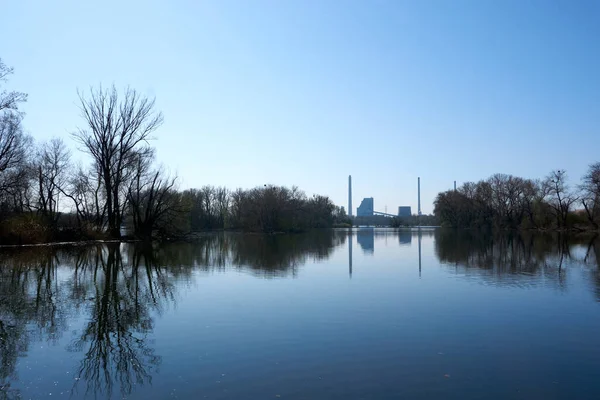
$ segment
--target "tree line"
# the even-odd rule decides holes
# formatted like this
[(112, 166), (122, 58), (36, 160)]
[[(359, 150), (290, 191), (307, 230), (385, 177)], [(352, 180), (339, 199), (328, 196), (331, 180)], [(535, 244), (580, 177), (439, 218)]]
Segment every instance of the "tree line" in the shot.
[[(78, 102), (83, 124), (71, 136), (80, 150), (87, 154), (90, 164), (74, 164), (67, 144), (60, 137), (39, 144), (23, 131), (22, 121), (25, 116), (18, 107), (28, 99), (25, 93), (10, 91), (0, 86), (0, 240), (4, 243), (19, 243), (104, 237), (118, 239), (123, 236), (123, 228), (135, 237), (171, 236), (190, 231), (212, 229), (239, 229), (264, 232), (295, 231), (325, 227), (348, 221), (344, 210), (335, 206), (328, 197), (317, 195), (309, 197), (299, 189), (267, 185), (248, 190), (206, 186), (200, 189), (178, 190), (178, 178), (157, 162), (154, 148), (150, 144), (154, 133), (163, 124), (163, 114), (155, 108), (155, 101), (130, 88), (120, 91), (115, 88), (92, 88), (86, 92), (78, 92)], [(0, 85), (14, 72), (0, 60)]]
[(436, 215), (428, 214), (416, 215), (418, 214), (414, 214), (410, 216), (397, 216), (392, 218), (390, 225), (393, 227), (402, 227), (425, 226), (439, 226), (439, 221)]
[(543, 179), (527, 179), (505, 174), (496, 174), (485, 180), (477, 182), (467, 182), (457, 189), (439, 193), (434, 202), (434, 212), (443, 226), (462, 228), (567, 230), (598, 230), (600, 223), (600, 162), (590, 165), (588, 170), (576, 186), (569, 185), (566, 170), (555, 170)]
[(350, 222), (343, 207), (336, 207), (328, 197), (319, 195), (308, 196), (295, 186), (290, 188), (272, 185), (265, 185), (248, 190), (238, 189), (231, 191), (224, 187), (205, 186), (200, 189), (191, 189), (181, 192), (183, 202), (188, 205), (190, 231), (200, 231), (214, 229), (231, 229), (270, 232), (283, 232), (302, 231), (313, 228), (327, 228), (335, 225)]

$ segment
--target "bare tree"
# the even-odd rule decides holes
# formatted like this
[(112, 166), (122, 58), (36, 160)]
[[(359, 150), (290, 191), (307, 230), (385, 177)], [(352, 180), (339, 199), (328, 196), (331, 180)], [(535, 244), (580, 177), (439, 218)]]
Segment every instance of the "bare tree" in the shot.
[(558, 228), (563, 228), (567, 226), (567, 217), (572, 205), (578, 200), (577, 196), (569, 191), (569, 187), (567, 183), (567, 175), (565, 170), (554, 170), (546, 178), (543, 183), (543, 191), (548, 201), (548, 203), (553, 209)]
[(26, 101), (28, 95), (14, 91), (9, 91), (1, 87), (2, 83), (7, 81), (7, 76), (13, 73), (13, 69), (5, 65), (0, 58), (0, 203), (4, 210), (22, 211), (29, 208), (29, 199), (30, 189), (29, 185), (30, 171), (28, 164), (28, 157), (27, 148), (31, 143), (31, 138), (23, 133), (21, 125), (22, 113), (17, 112), (19, 103)]
[(175, 189), (176, 178), (167, 176), (163, 169), (152, 170), (151, 165), (147, 158), (138, 156), (137, 172), (128, 190), (128, 202), (131, 213), (134, 231), (138, 237), (151, 238), (154, 231), (159, 230), (163, 235), (172, 232), (172, 223), (177, 220), (178, 215), (184, 211), (181, 207), (181, 196)]
[(589, 222), (597, 229), (599, 228), (600, 214), (600, 162), (598, 162), (590, 165), (588, 171), (584, 176), (582, 180), (582, 184), (580, 185), (581, 195), (581, 200), (587, 215)]
[[(18, 109), (18, 104), (27, 100), (27, 95), (24, 93), (13, 91), (8, 91), (5, 89), (0, 90), (0, 111), (6, 110), (10, 110), (15, 111)], [(7, 76), (13, 74), (13, 68), (6, 66), (0, 57), (0, 82), (4, 82), (7, 80)]]
[(215, 200), (214, 202), (215, 194), (215, 187), (208, 185), (204, 185), (200, 190), (202, 201), (202, 208), (203, 212), (206, 217), (210, 222), (211, 228), (213, 227), (216, 213), (215, 212)]
[(242, 217), (244, 213), (248, 195), (247, 196), (247, 192), (240, 188), (238, 188), (230, 193), (230, 219), (228, 227), (233, 228), (238, 228), (242, 226)]
[[(21, 115), (16, 112), (18, 103), (26, 100), (26, 95), (20, 93), (3, 89), (0, 93), (0, 174), (11, 170), (21, 165), (26, 160), (26, 136), (23, 134), (21, 126)], [(0, 83), (6, 81), (8, 75), (12, 74), (13, 69), (6, 66), (0, 58)], [(10, 183), (5, 180), (2, 183), (2, 176), (0, 176), (0, 190), (6, 190)]]
[(72, 201), (79, 228), (81, 228), (85, 225), (94, 229), (103, 230), (106, 226), (106, 203), (103, 198), (102, 183), (100, 175), (92, 168), (86, 169), (79, 165), (71, 175), (64, 188), (59, 187), (61, 193)]
[(225, 187), (218, 187), (214, 189), (214, 201), (216, 206), (217, 224), (222, 227), (225, 226), (231, 199), (229, 190)]
[(58, 138), (54, 138), (50, 142), (42, 144), (38, 150), (35, 162), (35, 171), (37, 183), (37, 203), (36, 207), (39, 213), (48, 219), (51, 223), (56, 223), (59, 213), (59, 206), (60, 194), (63, 192), (67, 182), (67, 177), (69, 172), (70, 154), (63, 141)]
[(4, 204), (5, 208), (9, 208), (15, 211), (22, 211), (29, 208), (29, 195), (31, 170), (29, 164), (29, 155), (26, 149), (31, 146), (32, 139), (23, 133), (20, 125), (21, 117), (17, 114), (10, 112), (0, 113), (0, 203)]
[(163, 118), (160, 112), (155, 111), (155, 100), (143, 96), (133, 89), (127, 88), (120, 97), (114, 85), (111, 89), (91, 89), (88, 98), (79, 92), (80, 106), (82, 115), (88, 126), (84, 129), (80, 129), (74, 134), (75, 138), (93, 158), (96, 169), (101, 177), (106, 205), (106, 212), (109, 234), (114, 237), (120, 237), (120, 227), (123, 220), (123, 211), (126, 207), (128, 169), (137, 158), (135, 154), (140, 152), (140, 149), (146, 146), (151, 134), (162, 124)]
[(536, 208), (542, 203), (543, 199), (541, 195), (540, 182), (537, 180), (525, 179), (523, 183), (524, 185), (523, 195), (521, 199), (521, 208), (529, 223), (529, 226), (533, 228), (538, 228), (538, 222), (535, 217), (536, 217)]
[(22, 163), (26, 158), (26, 151), (25, 147), (26, 141), (26, 137), (23, 133), (21, 127), (21, 118), (17, 115), (13, 113), (5, 113), (0, 116), (0, 173), (1, 173)]

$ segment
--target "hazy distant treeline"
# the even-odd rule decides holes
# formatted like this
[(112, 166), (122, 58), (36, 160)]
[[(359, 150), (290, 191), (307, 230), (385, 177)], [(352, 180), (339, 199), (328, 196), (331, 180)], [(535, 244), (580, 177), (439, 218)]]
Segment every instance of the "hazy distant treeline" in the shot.
[[(318, 227), (331, 227), (336, 221), (346, 222), (345, 212), (334, 206), (329, 198), (322, 196), (308, 197), (297, 188), (266, 186), (248, 190), (238, 189), (234, 191), (206, 186), (201, 189), (181, 191), (177, 190), (177, 179), (156, 162), (154, 148), (149, 144), (156, 129), (162, 125), (163, 115), (156, 110), (154, 101), (129, 88), (119, 93), (115, 87), (91, 89), (87, 93), (78, 92), (82, 126), (70, 135), (91, 162), (87, 165), (73, 164), (69, 149), (61, 139), (55, 138), (48, 142), (36, 143), (22, 128), (23, 115), (18, 106), (28, 98), (24, 93), (5, 90), (0, 87), (0, 243), (25, 243), (102, 237), (121, 238), (123, 227), (137, 237), (149, 238), (158, 235), (167, 236), (193, 230), (228, 228), (268, 232), (283, 231), (297, 231)], [(14, 72), (0, 60), (0, 85)]]
[(434, 203), (434, 212), (442, 225), (461, 228), (539, 229), (591, 229), (598, 230), (600, 222), (600, 162), (591, 165), (579, 184), (573, 187), (569, 186), (566, 172), (562, 170), (555, 170), (542, 180), (533, 180), (502, 174), (496, 174), (487, 179), (475, 183), (469, 181), (456, 190), (439, 193)]

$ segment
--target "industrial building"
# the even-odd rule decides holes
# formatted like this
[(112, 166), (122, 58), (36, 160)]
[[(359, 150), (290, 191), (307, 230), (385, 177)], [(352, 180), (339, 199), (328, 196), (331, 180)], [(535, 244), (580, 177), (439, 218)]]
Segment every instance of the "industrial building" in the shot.
[(373, 197), (369, 197), (371, 198), (364, 198), (361, 203), (359, 207), (357, 209), (357, 216), (361, 217), (362, 216), (373, 216), (374, 210), (374, 201)]
[(398, 216), (401, 217), (409, 217), (412, 215), (411, 210), (411, 206), (399, 206), (398, 209)]
[[(377, 211), (374, 210), (374, 198), (372, 197), (363, 198), (363, 199), (360, 205), (357, 209), (356, 216), (353, 215), (352, 200), (352, 178), (349, 174), (348, 179), (348, 213), (354, 224), (368, 224), (380, 224), (380, 222), (373, 219), (374, 218), (378, 219), (383, 218), (385, 223), (389, 222), (390, 218), (397, 217), (405, 218), (413, 216), (411, 206), (399, 206), (397, 215), (387, 213), (387, 205), (385, 212)], [(417, 179), (417, 200), (418, 208), (417, 215), (421, 215), (420, 182), (420, 176)]]

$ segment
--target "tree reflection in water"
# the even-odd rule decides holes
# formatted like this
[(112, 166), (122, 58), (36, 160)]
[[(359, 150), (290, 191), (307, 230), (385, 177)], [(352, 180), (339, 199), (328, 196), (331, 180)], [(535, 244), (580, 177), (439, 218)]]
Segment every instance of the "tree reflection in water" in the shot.
[(35, 251), (7, 251), (0, 253), (0, 398), (20, 398), (19, 391), (11, 389), (10, 383), (18, 378), (15, 372), (18, 358), (26, 354), (31, 340), (44, 340), (55, 344), (67, 326), (67, 318), (64, 305), (61, 300), (64, 296), (64, 290), (56, 283), (57, 258), (53, 251), (46, 249), (39, 249)]
[(129, 395), (137, 385), (151, 384), (161, 362), (161, 355), (157, 355), (150, 339), (156, 317), (176, 302), (176, 291), (192, 280), (193, 270), (221, 270), (229, 268), (246, 271), (263, 278), (298, 274), (298, 268), (309, 260), (319, 261), (328, 258), (336, 246), (344, 244), (347, 237), (346, 231), (321, 231), (305, 235), (274, 235), (212, 234), (201, 237), (197, 243), (183, 244), (169, 244), (162, 246), (123, 244), (63, 247), (45, 247), (0, 251), (0, 400), (22, 396), (14, 387), (19, 379), (15, 371), (20, 358), (26, 356), (31, 343), (38, 340), (56, 345), (67, 331), (71, 322), (80, 317), (86, 319), (82, 329), (75, 332), (66, 350), (82, 354), (71, 394), (107, 398), (117, 391), (123, 396)]
[[(70, 350), (85, 352), (78, 370), (78, 376), (87, 383), (86, 393), (103, 394), (111, 395), (114, 383), (118, 383), (122, 395), (130, 394), (133, 386), (152, 382), (153, 373), (160, 363), (161, 359), (147, 343), (147, 335), (153, 331), (153, 311), (160, 312), (165, 303), (174, 300), (174, 286), (168, 279), (169, 272), (155, 264), (151, 252), (145, 251), (133, 251), (130, 262), (118, 244), (113, 244), (97, 248), (94, 255), (82, 271), (77, 271), (77, 281), (74, 286), (90, 285), (89, 290), (82, 291), (88, 296), (87, 311), (88, 321), (80, 335), (70, 346)], [(74, 387), (76, 391), (78, 381)]]
[[(526, 278), (543, 275), (548, 281), (556, 283), (559, 289), (565, 288), (569, 268), (576, 267), (588, 268), (594, 274), (597, 288), (600, 288), (599, 265), (597, 261), (600, 255), (600, 244), (597, 236), (577, 236), (561, 234), (520, 234), (516, 233), (498, 234), (483, 234), (479, 232), (448, 230), (441, 229), (435, 232), (435, 251), (441, 263), (453, 266), (459, 271), (469, 274), (475, 274), (487, 283), (503, 285), (516, 285), (520, 286), (533, 284), (540, 280)], [(596, 289), (597, 298), (600, 302), (600, 289)]]
[(593, 288), (596, 299), (600, 302), (600, 237), (598, 237), (594, 240), (590, 240), (585, 253), (584, 260), (587, 264), (595, 267), (589, 270), (590, 276), (593, 283)]
[(310, 260), (317, 261), (328, 259), (335, 247), (345, 244), (348, 234), (345, 230), (324, 230), (313, 232), (309, 234), (285, 235), (270, 235), (231, 233), (209, 234), (200, 237), (197, 243), (192, 244), (184, 243), (167, 245), (160, 248), (155, 253), (160, 262), (168, 265), (182, 267), (196, 267), (202, 270), (224, 270), (232, 267), (265, 278), (291, 275), (295, 276), (298, 272), (298, 268)]

